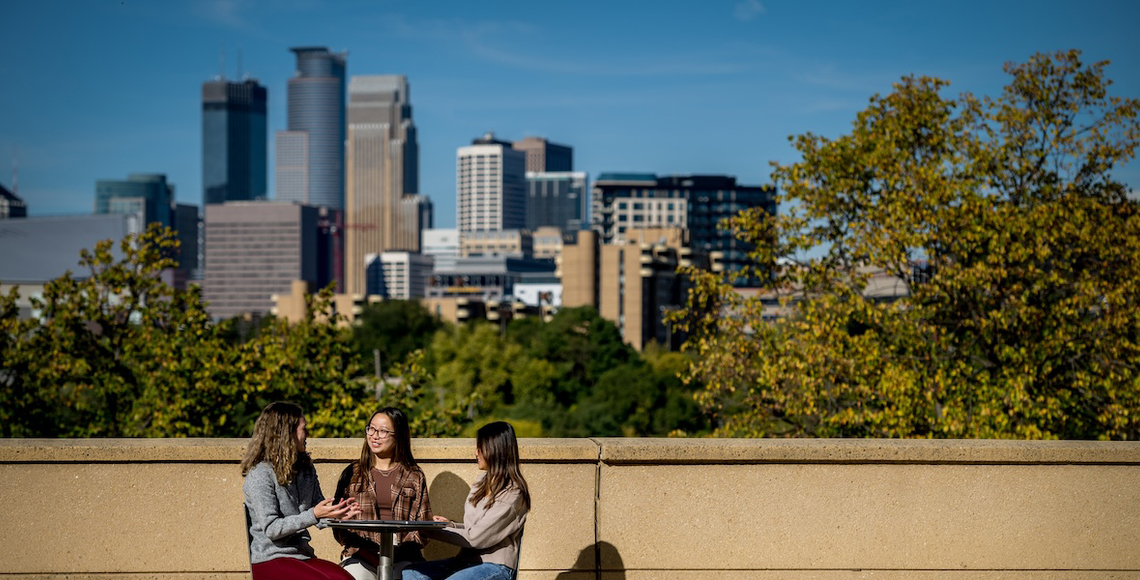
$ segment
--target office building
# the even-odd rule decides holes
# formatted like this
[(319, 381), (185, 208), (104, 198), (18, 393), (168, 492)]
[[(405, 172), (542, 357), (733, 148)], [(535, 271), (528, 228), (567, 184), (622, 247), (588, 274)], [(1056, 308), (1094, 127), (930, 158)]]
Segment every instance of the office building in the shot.
[(543, 258), (554, 259), (561, 255), (563, 246), (567, 239), (571, 241), (576, 240), (576, 232), (579, 230), (573, 230), (564, 233), (562, 230), (552, 227), (540, 227), (532, 233), (532, 240), (533, 256), (536, 258)]
[(423, 230), (422, 237), (421, 254), (432, 257), (435, 268), (453, 268), (460, 255), (461, 241), (462, 237), (458, 229), (452, 228), (432, 228)]
[(429, 280), (426, 294), (428, 299), (451, 297), (477, 298), (485, 302), (493, 300), (500, 301), (507, 297), (513, 297), (516, 284), (522, 283), (545, 282), (552, 280), (555, 269), (554, 261), (503, 255), (458, 258), (454, 267), (447, 269), (436, 266)]
[(366, 295), (380, 295), (385, 299), (396, 299), (407, 300), (424, 298), (429, 279), (432, 274), (434, 261), (432, 257), (413, 252), (390, 251), (377, 254), (369, 254), (366, 258), (368, 265), (368, 281)]
[[(28, 217), (0, 220), (0, 294), (7, 295), (15, 286), (17, 293), (16, 304), (19, 318), (28, 318), (34, 315), (31, 302), (32, 297), (42, 298), (44, 285), (68, 272), (76, 279), (88, 278), (91, 270), (79, 266), (81, 250), (93, 250), (98, 242), (112, 240), (111, 253), (114, 260), (121, 260), (120, 242), (138, 229), (138, 216), (122, 214), (102, 214), (58, 217)], [(163, 279), (169, 282), (173, 274), (163, 271)]]
[(344, 203), (345, 82), (346, 53), (333, 53), (323, 47), (300, 47), (291, 49), (296, 56), (296, 73), (287, 82), (287, 130), (276, 134), (276, 200), (300, 203), (342, 210)]
[[(630, 229), (681, 227), (689, 231), (691, 247), (704, 253), (721, 252), (726, 273), (738, 272), (748, 264), (748, 245), (734, 236), (731, 231), (718, 228), (719, 222), (746, 209), (760, 207), (773, 216), (776, 212), (775, 189), (770, 186), (747, 186), (737, 184), (735, 177), (715, 175), (685, 175), (658, 177), (653, 174), (619, 174), (603, 173), (593, 183), (591, 220), (593, 229), (598, 232), (603, 244), (619, 244), (628, 239)], [(753, 285), (758, 281), (753, 279), (738, 279), (736, 284)]]
[(203, 292), (211, 317), (224, 318), (247, 314), (262, 315), (270, 312), (273, 306), (273, 295), (290, 294), (294, 280), (302, 280), (314, 289), (322, 288), (332, 280), (332, 259), (329, 220), (322, 208), (287, 202), (231, 202), (207, 205), (205, 209), (205, 266), (203, 280)]
[(616, 323), (626, 343), (640, 350), (651, 341), (675, 350), (683, 343), (684, 335), (664, 322), (665, 311), (681, 307), (684, 302), (688, 288), (688, 281), (677, 272), (678, 266), (694, 264), (707, 268), (707, 257), (690, 249), (691, 242), (681, 228), (654, 228), (631, 232), (627, 239), (619, 243), (603, 244), (595, 231), (577, 231), (577, 241), (564, 245), (556, 274), (562, 282), (562, 305), (569, 307), (590, 306), (597, 308), (601, 316)]
[(496, 140), (493, 133), (488, 133), (468, 146), (459, 148), (457, 154), (457, 223), (460, 232), (489, 231), (524, 228), (526, 216), (525, 154), (513, 148), (509, 142)]
[(469, 232), (464, 235), (460, 243), (460, 257), (507, 255), (518, 257), (533, 257), (533, 234), (527, 230), (501, 230), (499, 231), (479, 231)]
[(157, 222), (167, 227), (174, 227), (174, 185), (168, 183), (164, 174), (130, 174), (126, 180), (97, 179), (94, 214), (131, 214), (139, 216), (138, 233), (144, 230), (149, 223)]
[(533, 231), (545, 226), (555, 227), (567, 231), (589, 228), (589, 188), (586, 172), (534, 172), (528, 171), (525, 175), (527, 183), (526, 216), (526, 228)]
[(573, 172), (573, 149), (568, 146), (552, 143), (543, 138), (537, 137), (527, 137), (521, 140), (514, 142), (513, 146), (516, 150), (523, 151), (526, 155), (526, 172)]
[(395, 250), (418, 252), (425, 218), (430, 228), (431, 205), (427, 197), (418, 195), (418, 145), (406, 77), (397, 75), (352, 76), (348, 91), (348, 119), (346, 153), (346, 190), (344, 220), (346, 292), (361, 293), (365, 291), (365, 256)]
[(27, 207), (24, 201), (13, 192), (9, 190), (0, 184), (0, 219), (17, 218), (22, 218), (27, 217)]
[(185, 275), (186, 279), (195, 279), (200, 278), (200, 267), (201, 249), (199, 243), (201, 236), (201, 219), (198, 206), (186, 204), (176, 204), (174, 214), (175, 229), (179, 243), (179, 252), (177, 258), (179, 265), (179, 270)]
[(223, 202), (263, 199), (267, 198), (267, 90), (255, 80), (249, 79), (239, 82), (220, 79), (202, 83), (202, 169), (203, 205)]

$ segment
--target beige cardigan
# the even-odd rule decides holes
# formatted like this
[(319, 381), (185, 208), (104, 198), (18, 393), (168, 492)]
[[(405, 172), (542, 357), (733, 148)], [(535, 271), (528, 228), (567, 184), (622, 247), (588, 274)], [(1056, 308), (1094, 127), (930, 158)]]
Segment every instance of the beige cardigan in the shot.
[(484, 563), (494, 563), (514, 568), (517, 563), (520, 541), (528, 510), (517, 487), (511, 487), (501, 492), (492, 506), (488, 509), (486, 497), (473, 506), (470, 501), (476, 486), (473, 486), (464, 505), (464, 522), (427, 533), (432, 537), (464, 548), (458, 556), (475, 558)]

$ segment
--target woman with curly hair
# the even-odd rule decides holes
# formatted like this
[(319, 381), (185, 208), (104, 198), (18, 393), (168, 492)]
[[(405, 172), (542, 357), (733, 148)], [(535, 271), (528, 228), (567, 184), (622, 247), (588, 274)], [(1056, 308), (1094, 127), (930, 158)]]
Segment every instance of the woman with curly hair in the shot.
[(301, 406), (286, 402), (274, 402), (265, 407), (258, 419), (241, 465), (245, 503), (249, 521), (250, 553), (253, 580), (328, 580), (353, 580), (350, 575), (334, 563), (316, 558), (309, 542), (311, 538), (306, 529), (324, 518), (347, 519), (360, 513), (354, 499), (349, 498), (334, 504), (332, 499), (324, 499), (311, 458), (306, 451), (307, 427)]
[[(411, 449), (409, 425), (406, 414), (398, 408), (386, 407), (373, 414), (367, 425), (360, 459), (348, 465), (340, 475), (335, 496), (355, 499), (361, 510), (361, 518), (367, 520), (411, 520), (430, 521), (432, 516), (425, 475), (417, 465)], [(380, 534), (376, 532), (354, 531), (336, 529), (333, 536), (344, 546), (341, 565), (358, 580), (369, 580), (375, 578), (379, 557)], [(399, 572), (407, 563), (423, 561), (421, 550), (425, 542), (418, 531), (397, 535), (395, 550), (395, 570)]]
[(509, 423), (499, 421), (487, 424), (477, 431), (475, 455), (478, 467), (483, 472), (472, 486), (464, 506), (464, 523), (451, 522), (442, 516), (435, 516), (433, 520), (450, 523), (448, 528), (426, 532), (433, 538), (460, 546), (462, 551), (454, 558), (413, 564), (403, 571), (403, 580), (509, 580), (515, 571), (523, 529), (530, 506), (529, 488), (520, 471), (517, 442), (514, 430)]

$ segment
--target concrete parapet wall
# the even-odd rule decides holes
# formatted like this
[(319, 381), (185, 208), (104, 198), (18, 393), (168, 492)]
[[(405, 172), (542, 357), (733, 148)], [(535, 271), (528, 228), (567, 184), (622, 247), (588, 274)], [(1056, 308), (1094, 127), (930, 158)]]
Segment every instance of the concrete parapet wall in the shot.
[[(561, 580), (674, 578), (857, 579), (1140, 578), (1140, 443), (1072, 442), (839, 440), (612, 439), (524, 439), (519, 446), (534, 499), (522, 550), (521, 579)], [(94, 440), (0, 440), (0, 579), (133, 580), (164, 577), (191, 580), (248, 578), (239, 463), (246, 441), (238, 439)], [(460, 519), (466, 490), (477, 474), (471, 439), (421, 440), (413, 440), (414, 452), (428, 476), (432, 508), (443, 515)], [(360, 453), (360, 439), (309, 439), (325, 494), (331, 494), (339, 470)], [(328, 530), (312, 530), (318, 556), (335, 561), (340, 550)], [(432, 543), (428, 557), (448, 556), (452, 549)]]

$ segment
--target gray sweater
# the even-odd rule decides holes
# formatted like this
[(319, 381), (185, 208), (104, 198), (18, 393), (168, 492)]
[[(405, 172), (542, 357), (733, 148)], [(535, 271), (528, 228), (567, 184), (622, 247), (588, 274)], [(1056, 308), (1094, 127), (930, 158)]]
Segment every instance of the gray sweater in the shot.
[[(488, 500), (482, 499), (474, 506), (469, 502), (476, 489), (473, 485), (464, 504), (464, 523), (456, 523), (455, 527), (433, 530), (427, 533), (431, 537), (462, 547), (459, 557), (472, 559), (487, 563), (494, 563), (514, 568), (518, 558), (522, 534), (528, 511), (517, 487), (510, 487), (499, 493), (493, 506), (487, 507)], [(483, 472), (476, 483), (485, 477)]]
[(251, 521), (249, 533), (251, 537), (250, 560), (253, 565), (282, 557), (305, 559), (315, 557), (309, 542), (311, 538), (305, 529), (318, 523), (312, 506), (324, 500), (315, 470), (311, 468), (298, 473), (288, 486), (278, 485), (272, 465), (263, 461), (250, 470), (243, 483), (245, 502)]

